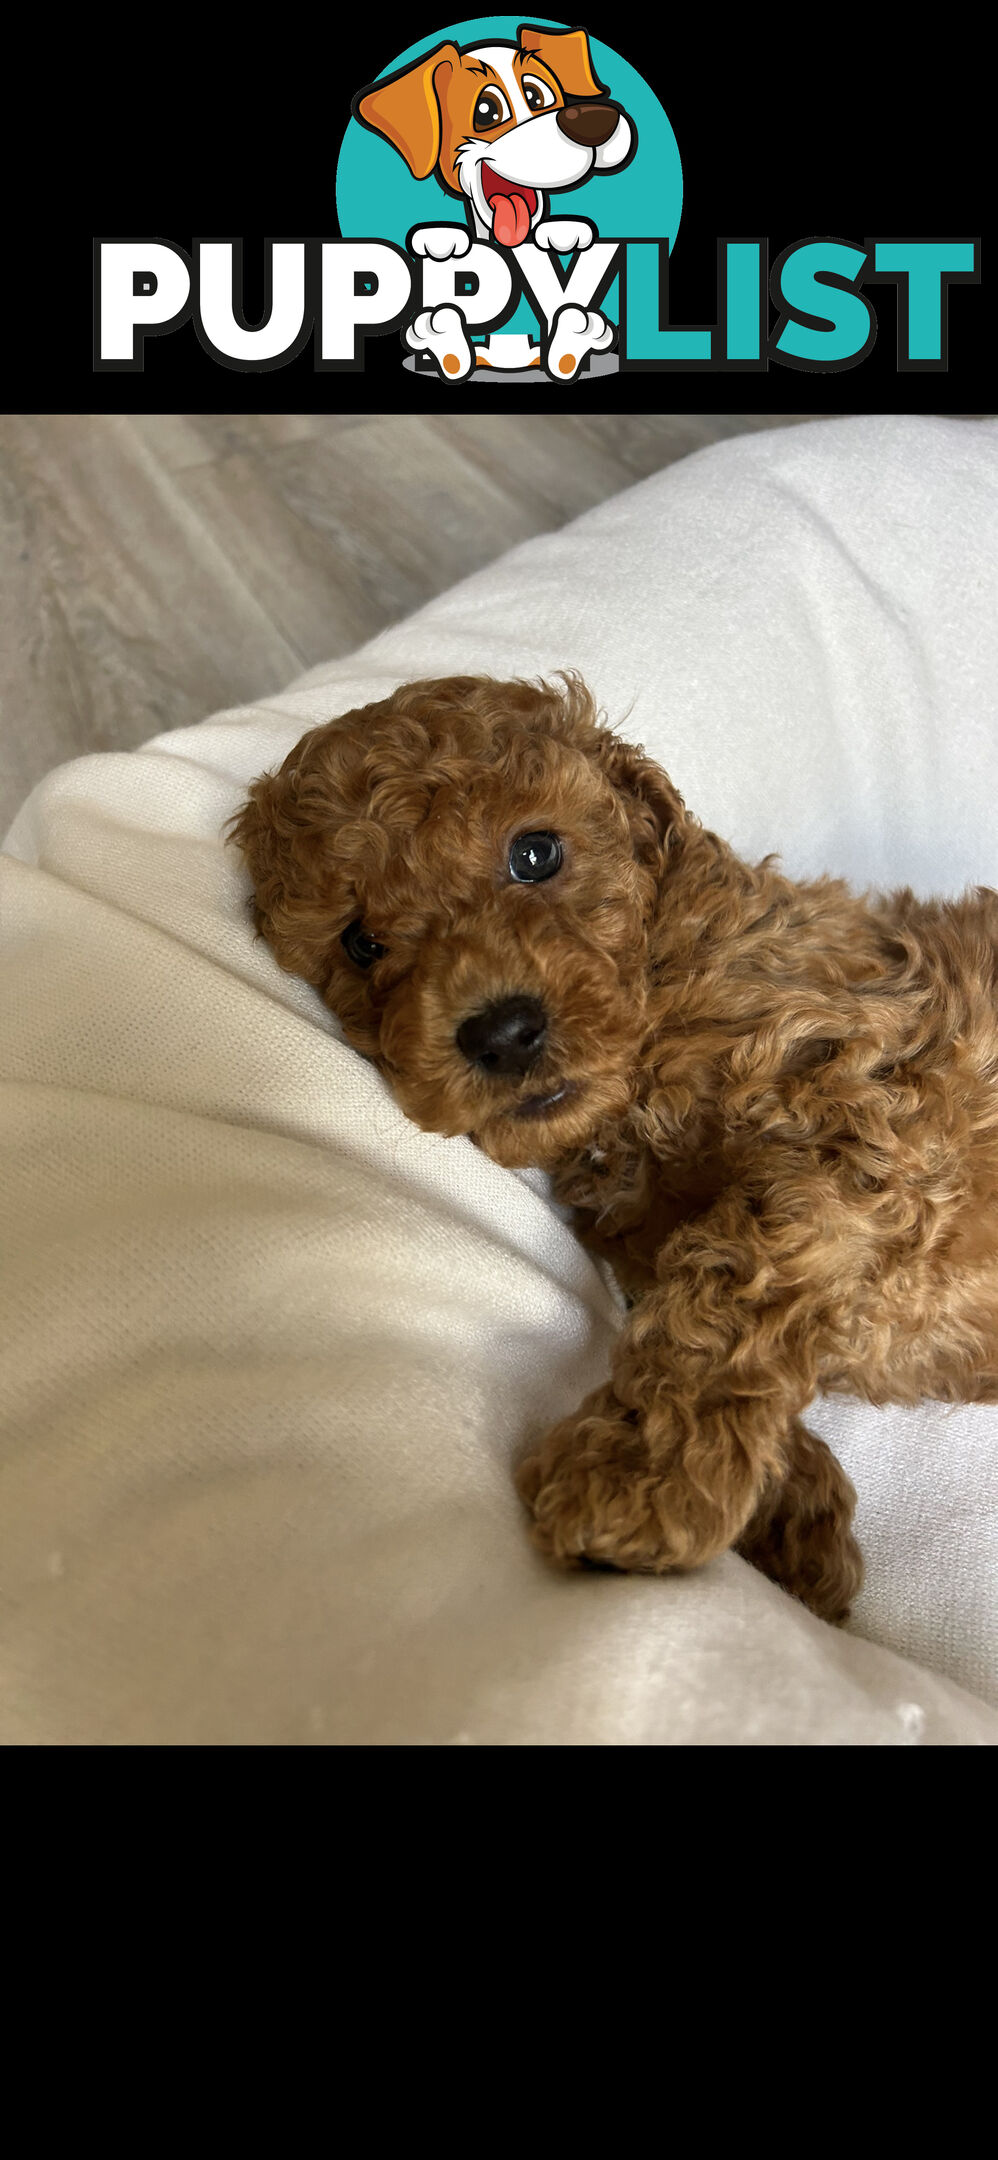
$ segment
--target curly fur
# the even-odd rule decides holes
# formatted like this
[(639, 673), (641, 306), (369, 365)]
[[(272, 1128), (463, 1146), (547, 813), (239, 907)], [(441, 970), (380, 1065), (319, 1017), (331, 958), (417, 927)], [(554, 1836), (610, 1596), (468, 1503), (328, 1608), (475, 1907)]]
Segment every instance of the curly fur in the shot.
[[(233, 825), (254, 881), (256, 920), (281, 965), (312, 982), (358, 1049), (378, 1063), (408, 1114), (427, 1130), (472, 1136), (498, 1163), (547, 1167), (587, 1243), (609, 1260), (632, 1304), (607, 1384), (550, 1432), (517, 1473), (539, 1547), (553, 1559), (659, 1572), (694, 1568), (733, 1546), (823, 1617), (841, 1623), (862, 1580), (849, 1479), (799, 1416), (817, 1389), (849, 1391), (874, 1403), (998, 1399), (998, 894), (981, 887), (955, 903), (857, 894), (835, 879), (792, 882), (769, 859), (750, 867), (692, 817), (663, 771), (601, 724), (583, 682), (568, 674), (556, 685), (462, 677), (415, 683), (306, 735), (276, 774), (259, 779)], [(488, 1073), (459, 1050), (460, 1025), (500, 998), (539, 998), (549, 1023), (540, 1063), (527, 1076)], [(556, 831), (565, 854), (559, 874), (536, 886), (509, 880), (509, 844), (526, 830)], [(355, 920), (387, 950), (368, 972), (347, 958), (340, 935)], [(548, 1109), (531, 1107), (564, 1085), (568, 1092)]]

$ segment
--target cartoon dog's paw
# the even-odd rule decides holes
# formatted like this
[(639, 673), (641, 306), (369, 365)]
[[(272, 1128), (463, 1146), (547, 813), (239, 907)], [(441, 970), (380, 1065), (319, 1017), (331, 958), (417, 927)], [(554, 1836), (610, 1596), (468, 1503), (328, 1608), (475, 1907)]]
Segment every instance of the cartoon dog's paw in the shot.
[(456, 307), (442, 305), (434, 309), (420, 311), (404, 331), (405, 341), (413, 351), (428, 353), (435, 363), (442, 377), (451, 383), (463, 380), (472, 372), (474, 356), (462, 315)]
[(466, 227), (455, 224), (448, 224), (441, 226), (415, 229), (410, 236), (409, 244), (415, 255), (428, 256), (437, 261), (463, 256), (470, 250), (471, 236)]
[(554, 380), (569, 381), (576, 376), (582, 361), (589, 352), (609, 350), (614, 341), (614, 327), (598, 311), (586, 310), (570, 302), (559, 308), (555, 316), (546, 361), (547, 372)]
[(590, 221), (582, 219), (546, 219), (538, 224), (532, 236), (534, 243), (546, 251), (560, 253), (571, 253), (588, 248), (596, 236), (596, 227)]

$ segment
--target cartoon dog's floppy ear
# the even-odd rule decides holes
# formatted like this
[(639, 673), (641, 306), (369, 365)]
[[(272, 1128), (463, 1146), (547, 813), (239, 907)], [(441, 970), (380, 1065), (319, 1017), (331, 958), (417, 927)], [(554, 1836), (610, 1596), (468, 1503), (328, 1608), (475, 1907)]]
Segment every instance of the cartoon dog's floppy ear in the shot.
[(518, 43), (523, 57), (537, 57), (552, 71), (568, 99), (598, 97), (606, 94), (608, 88), (597, 79), (593, 68), (586, 29), (577, 28), (559, 32), (524, 24), (518, 29)]
[(372, 130), (383, 134), (404, 159), (415, 178), (424, 179), (432, 173), (439, 159), (441, 147), (441, 117), (438, 99), (460, 57), (456, 46), (447, 42), (397, 75), (377, 82), (357, 94), (352, 101), (353, 114)]

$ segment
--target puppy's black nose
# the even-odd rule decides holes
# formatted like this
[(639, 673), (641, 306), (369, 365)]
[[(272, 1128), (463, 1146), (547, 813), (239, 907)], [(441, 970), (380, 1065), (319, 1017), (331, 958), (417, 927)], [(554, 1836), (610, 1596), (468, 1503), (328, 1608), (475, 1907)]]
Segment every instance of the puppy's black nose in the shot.
[(530, 1070), (540, 1056), (545, 1042), (547, 1022), (543, 1006), (534, 996), (522, 995), (498, 1001), (465, 1020), (457, 1030), (456, 1043), (469, 1062), (480, 1065), (488, 1074), (521, 1075)]
[(581, 146), (598, 147), (608, 140), (613, 133), (620, 117), (619, 111), (615, 106), (600, 101), (582, 105), (569, 104), (557, 112), (557, 126), (570, 140)]

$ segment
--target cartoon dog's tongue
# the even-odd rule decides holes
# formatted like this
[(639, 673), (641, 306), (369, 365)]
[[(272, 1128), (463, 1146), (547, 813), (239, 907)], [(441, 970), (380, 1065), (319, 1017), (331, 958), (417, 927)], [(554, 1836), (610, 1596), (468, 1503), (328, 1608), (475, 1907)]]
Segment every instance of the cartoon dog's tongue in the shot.
[(524, 196), (518, 192), (507, 194), (497, 192), (492, 195), (493, 227), (494, 236), (500, 245), (509, 248), (519, 246), (526, 237), (529, 230), (530, 216)]
[(502, 247), (513, 248), (522, 244), (529, 232), (531, 218), (538, 209), (538, 194), (532, 186), (505, 178), (495, 171), (488, 162), (483, 162), (481, 168), (481, 183), (486, 202), (492, 213), (494, 238)]

